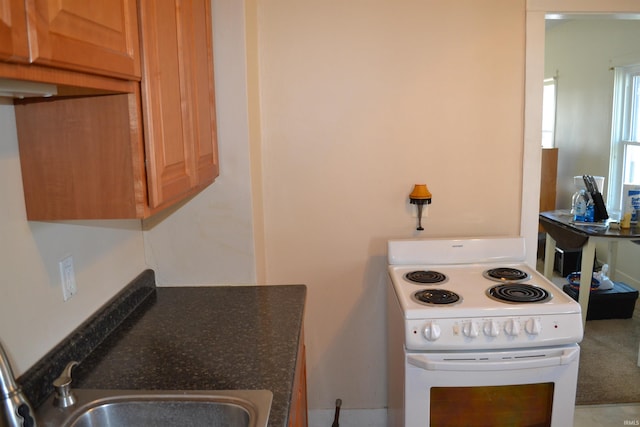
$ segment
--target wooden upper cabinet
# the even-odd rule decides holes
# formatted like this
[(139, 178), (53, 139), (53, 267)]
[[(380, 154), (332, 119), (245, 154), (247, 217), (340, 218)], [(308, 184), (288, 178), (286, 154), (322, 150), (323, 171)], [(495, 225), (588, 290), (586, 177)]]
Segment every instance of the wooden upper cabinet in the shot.
[[(211, 18), (210, 0), (140, 0), (139, 10), (142, 74), (141, 82), (129, 82), (134, 86), (128, 93), (68, 97), (36, 98), (14, 101), (27, 216), (28, 220), (52, 220), (145, 218), (195, 194), (211, 183), (218, 174)], [(54, 4), (77, 6), (76, 11), (80, 17), (86, 0), (67, 1), (59, 0)], [(52, 8), (60, 16), (64, 7)], [(18, 68), (34, 67), (28, 64)]]
[(0, 60), (11, 61), (28, 62), (29, 58), (28, 43), (26, 21), (26, 15), (24, 5), (24, 0), (0, 0)]
[(149, 179), (148, 188), (150, 207), (155, 208), (173, 200), (194, 189), (202, 188), (211, 183), (218, 174), (212, 47), (211, 13), (209, 0), (173, 1), (140, 0), (140, 22), (142, 34), (142, 49), (143, 77), (141, 82), (147, 163)]
[(187, 69), (192, 71), (191, 102), (194, 107), (193, 123), (194, 133), (194, 141), (196, 153), (197, 183), (198, 188), (210, 185), (219, 174), (217, 140), (216, 108), (214, 87), (213, 46), (210, 1), (194, 1), (194, 13), (192, 17), (192, 54)]
[[(139, 41), (136, 0), (87, 1), (83, 0), (0, 0), (0, 61), (12, 63), (34, 64), (55, 69), (75, 71), (130, 80), (140, 80)], [(0, 76), (42, 81), (49, 78), (53, 83), (57, 83), (55, 74), (53, 79), (36, 68), (11, 69), (3, 65)]]
[(17, 101), (15, 110), (27, 220), (109, 219), (142, 218), (150, 215), (146, 199), (146, 183), (139, 100), (137, 93), (99, 96), (40, 99), (34, 98)]
[(27, 15), (30, 55), (30, 62), (37, 64), (107, 75), (122, 78), (140, 79), (139, 45), (136, 0), (87, 1), (83, 0), (31, 0), (25, 2)]

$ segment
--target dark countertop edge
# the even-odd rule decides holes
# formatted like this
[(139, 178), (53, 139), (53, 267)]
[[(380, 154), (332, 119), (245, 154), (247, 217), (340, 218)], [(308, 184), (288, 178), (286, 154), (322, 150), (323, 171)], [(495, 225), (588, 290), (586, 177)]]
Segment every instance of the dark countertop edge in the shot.
[(586, 229), (584, 229), (579, 226), (573, 226), (566, 222), (562, 220), (560, 216), (556, 213), (561, 211), (551, 211), (549, 212), (541, 212), (539, 215), (539, 219), (543, 222), (552, 224), (572, 232), (576, 234), (587, 237), (594, 233), (588, 233)]
[(17, 379), (17, 382), (33, 406), (37, 407), (41, 405), (53, 391), (52, 383), (60, 374), (68, 362), (73, 361), (81, 362), (113, 331), (151, 295), (156, 291), (155, 274), (153, 270), (147, 269), (141, 273), (99, 309)]
[[(554, 210), (556, 211), (539, 212), (539, 219), (544, 227), (546, 225), (558, 227), (556, 229), (548, 230), (549, 234), (557, 233), (558, 228), (565, 231), (561, 233), (567, 232), (580, 237), (585, 241), (580, 247), (584, 244), (589, 237), (600, 237), (610, 239), (618, 239), (630, 241), (636, 244), (640, 244), (640, 225), (636, 225), (628, 229), (620, 229), (615, 232), (608, 228), (591, 226), (578, 224), (571, 224), (569, 220), (563, 218), (564, 210)], [(570, 249), (576, 248), (576, 244), (573, 244)]]

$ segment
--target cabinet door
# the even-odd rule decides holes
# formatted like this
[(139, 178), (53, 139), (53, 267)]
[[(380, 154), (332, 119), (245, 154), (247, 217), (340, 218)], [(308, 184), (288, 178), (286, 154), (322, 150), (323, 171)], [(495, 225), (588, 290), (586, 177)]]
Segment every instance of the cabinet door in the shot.
[(28, 62), (28, 42), (26, 26), (26, 18), (23, 0), (0, 0), (0, 60), (7, 60), (24, 62)]
[(150, 208), (162, 206), (212, 182), (217, 174), (217, 157), (211, 47), (210, 6), (208, 0), (172, 1), (140, 0), (140, 23), (142, 30), (142, 54), (143, 72), (142, 87), (149, 197)]
[(38, 64), (108, 75), (118, 77), (140, 79), (139, 45), (136, 0), (91, 1), (81, 0), (33, 0), (26, 1), (31, 62)]
[(301, 330), (299, 347), (298, 352), (298, 357), (296, 367), (292, 400), (290, 404), (289, 418), (288, 427), (308, 427), (307, 406), (306, 377), (306, 355), (304, 343), (304, 330)]
[(192, 71), (192, 103), (195, 107), (193, 119), (194, 137), (197, 173), (197, 186), (202, 187), (211, 184), (218, 175), (219, 170), (218, 165), (214, 79), (213, 61), (212, 32), (210, 2), (206, 0), (195, 0), (193, 5), (192, 24), (186, 24), (193, 28), (190, 45), (194, 47), (184, 69)]

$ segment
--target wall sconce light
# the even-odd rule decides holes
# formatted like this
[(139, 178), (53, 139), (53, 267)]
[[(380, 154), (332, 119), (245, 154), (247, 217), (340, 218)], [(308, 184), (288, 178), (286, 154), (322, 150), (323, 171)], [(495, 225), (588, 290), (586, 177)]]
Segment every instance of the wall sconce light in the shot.
[(418, 219), (418, 226), (416, 230), (421, 231), (425, 229), (421, 225), (423, 205), (427, 204), (431, 204), (432, 195), (427, 188), (426, 184), (416, 184), (413, 190), (409, 196), (411, 204), (417, 205)]

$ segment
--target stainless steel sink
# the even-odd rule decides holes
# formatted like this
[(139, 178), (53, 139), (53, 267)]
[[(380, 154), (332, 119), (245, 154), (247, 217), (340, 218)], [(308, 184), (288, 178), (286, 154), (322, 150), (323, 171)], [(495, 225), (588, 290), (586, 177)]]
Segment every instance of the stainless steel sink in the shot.
[(266, 390), (184, 391), (101, 390), (73, 389), (77, 401), (73, 406), (63, 409), (54, 407), (52, 397), (36, 410), (36, 418), (39, 427), (102, 427), (155, 426), (176, 427), (181, 426), (200, 427), (263, 427), (267, 426), (273, 393)]

